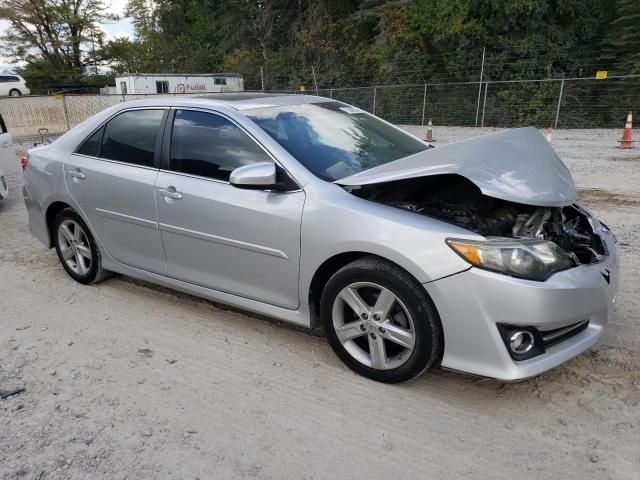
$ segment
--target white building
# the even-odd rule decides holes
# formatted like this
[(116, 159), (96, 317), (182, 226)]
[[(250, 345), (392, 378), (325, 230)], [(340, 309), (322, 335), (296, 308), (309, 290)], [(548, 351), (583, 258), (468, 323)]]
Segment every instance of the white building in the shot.
[(233, 92), (244, 90), (244, 84), (242, 75), (232, 73), (213, 73), (209, 74), (131, 74), (116, 78), (115, 90), (117, 94), (171, 94), (194, 93)]

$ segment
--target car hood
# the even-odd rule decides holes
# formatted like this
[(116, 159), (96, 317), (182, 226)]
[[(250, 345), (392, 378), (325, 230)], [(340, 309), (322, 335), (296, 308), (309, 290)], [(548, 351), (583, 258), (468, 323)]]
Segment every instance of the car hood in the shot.
[(565, 206), (574, 203), (577, 195), (575, 185), (567, 168), (551, 146), (535, 127), (527, 127), (481, 136), (421, 152), (338, 180), (333, 183), (345, 186), (366, 185), (433, 175), (456, 174), (464, 177), (475, 184), (485, 195), (512, 202), (540, 206)]

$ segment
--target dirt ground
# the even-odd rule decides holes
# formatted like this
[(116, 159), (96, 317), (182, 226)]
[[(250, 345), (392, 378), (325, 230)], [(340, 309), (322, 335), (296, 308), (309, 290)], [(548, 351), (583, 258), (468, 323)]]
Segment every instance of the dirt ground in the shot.
[[(73, 283), (60, 266), (53, 250), (47, 250), (29, 234), (18, 174), (10, 177), (11, 199), (0, 203), (0, 388), (25, 387), (24, 392), (0, 401), (0, 477), (7, 479), (139, 479), (230, 479), (455, 478), (640, 479), (640, 261), (640, 149), (625, 151), (614, 149), (621, 131), (559, 131), (552, 142), (575, 175), (582, 202), (603, 218), (618, 236), (623, 268), (617, 311), (603, 339), (591, 350), (546, 374), (514, 385), (435, 369), (410, 383), (394, 386), (379, 384), (357, 376), (341, 365), (321, 336), (236, 312), (197, 298), (118, 276), (94, 287)], [(472, 129), (435, 127), (437, 144), (481, 133)]]

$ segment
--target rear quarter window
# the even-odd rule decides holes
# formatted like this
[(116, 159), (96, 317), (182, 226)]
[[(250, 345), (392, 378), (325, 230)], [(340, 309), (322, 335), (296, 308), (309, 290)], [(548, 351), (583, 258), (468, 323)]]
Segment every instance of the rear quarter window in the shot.
[(105, 125), (99, 152), (100, 158), (114, 160), (142, 166), (153, 166), (156, 146), (165, 110), (134, 110), (119, 114)]
[(89, 137), (84, 142), (78, 149), (76, 153), (89, 156), (99, 157), (100, 151), (100, 146), (105, 126), (103, 126)]

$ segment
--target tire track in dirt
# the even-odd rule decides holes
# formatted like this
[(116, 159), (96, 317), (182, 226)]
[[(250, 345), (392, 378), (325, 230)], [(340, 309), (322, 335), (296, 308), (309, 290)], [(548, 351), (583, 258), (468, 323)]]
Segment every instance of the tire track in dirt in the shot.
[(20, 382), (28, 387), (25, 393), (0, 403), (0, 452), (2, 476), (56, 478), (212, 478), (300, 478), (387, 477), (505, 478), (523, 474), (553, 478), (633, 478), (640, 468), (638, 405), (639, 292), (632, 282), (640, 214), (626, 204), (592, 192), (586, 203), (613, 218), (610, 225), (626, 245), (620, 248), (627, 267), (619, 309), (604, 339), (589, 352), (540, 377), (512, 385), (435, 370), (413, 382), (397, 386), (380, 385), (354, 375), (337, 361), (322, 337), (215, 306), (202, 299), (118, 277), (96, 286), (75, 285), (58, 265), (56, 256), (29, 235), (22, 198), (15, 197), (0, 207), (0, 297), (3, 301), (0, 334), (0, 382)]

